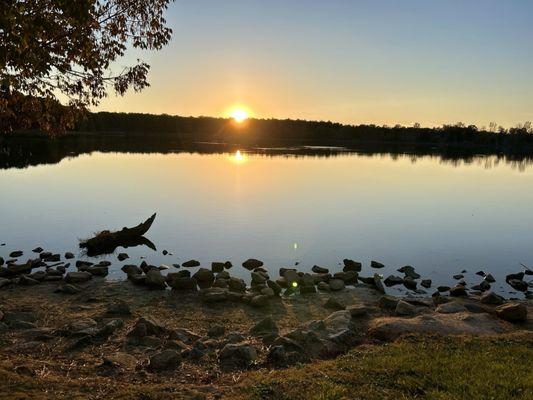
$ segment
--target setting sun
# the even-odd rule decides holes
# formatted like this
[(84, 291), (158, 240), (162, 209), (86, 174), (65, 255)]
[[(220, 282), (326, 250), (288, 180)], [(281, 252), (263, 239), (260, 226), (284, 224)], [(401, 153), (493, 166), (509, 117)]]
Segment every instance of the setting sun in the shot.
[(247, 111), (241, 108), (237, 108), (232, 111), (231, 112), (230, 116), (238, 123), (242, 123), (243, 122), (249, 118), (249, 115)]

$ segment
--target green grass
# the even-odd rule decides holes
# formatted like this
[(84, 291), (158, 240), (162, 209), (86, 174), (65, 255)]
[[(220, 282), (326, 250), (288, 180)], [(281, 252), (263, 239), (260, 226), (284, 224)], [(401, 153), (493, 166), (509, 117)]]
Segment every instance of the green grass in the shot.
[(430, 399), (434, 400), (463, 399), (518, 399), (533, 400), (533, 340), (530, 336), (517, 338), (482, 339), (444, 338), (410, 339), (382, 346), (372, 346), (357, 349), (337, 359), (268, 373), (263, 372), (250, 374), (233, 392), (230, 397), (237, 399), (300, 399), (329, 400), (352, 399)]

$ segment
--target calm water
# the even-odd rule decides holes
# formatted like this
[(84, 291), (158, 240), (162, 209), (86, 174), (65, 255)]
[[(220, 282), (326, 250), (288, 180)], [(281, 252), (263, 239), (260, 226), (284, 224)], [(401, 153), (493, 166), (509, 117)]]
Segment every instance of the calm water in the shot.
[[(278, 268), (300, 263), (299, 268), (304, 271), (316, 264), (340, 270), (339, 264), (344, 257), (364, 261), (363, 275), (376, 272), (367, 266), (372, 259), (386, 263), (387, 269), (377, 271), (386, 275), (406, 264), (414, 265), (424, 278), (432, 278), (435, 284), (453, 284), (452, 275), (466, 269), (465, 278), (470, 285), (480, 281), (473, 273), (480, 269), (491, 272), (498, 280), (494, 288), (506, 294), (513, 290), (503, 282), (506, 273), (521, 271), (520, 263), (533, 265), (533, 167), (499, 161), (493, 157), (475, 157), (468, 162), (443, 162), (440, 157), (401, 155), (374, 155), (340, 152), (328, 157), (319, 157), (321, 149), (316, 149), (312, 156), (296, 155), (277, 149), (275, 156), (244, 151), (213, 154), (179, 152), (143, 154), (94, 152), (34, 166), (0, 169), (0, 244), (0, 255), (6, 258), (10, 251), (20, 249), (31, 255), (30, 249), (38, 245), (53, 252), (77, 251), (78, 241), (97, 231), (135, 225), (157, 211), (158, 216), (147, 236), (157, 247), (157, 252), (145, 247), (128, 248), (129, 262), (139, 263), (142, 256), (154, 265), (180, 263), (195, 257), (206, 266), (213, 260), (231, 260), (235, 266), (231, 273), (245, 277), (250, 273), (239, 266), (246, 257), (260, 258), (276, 277)], [(116, 254), (106, 257), (115, 263), (109, 278), (124, 279)], [(174, 254), (162, 256), (164, 248)]]

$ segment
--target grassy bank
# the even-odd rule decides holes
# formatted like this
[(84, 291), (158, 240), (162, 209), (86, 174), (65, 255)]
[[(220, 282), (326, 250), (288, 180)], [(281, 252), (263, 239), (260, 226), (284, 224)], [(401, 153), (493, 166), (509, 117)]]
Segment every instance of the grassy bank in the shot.
[(252, 373), (232, 392), (231, 399), (308, 399), (324, 400), (345, 399), (475, 399), (533, 399), (533, 337), (529, 335), (511, 338), (480, 339), (448, 338), (409, 339), (383, 346), (368, 346), (354, 350), (338, 359), (267, 373)]
[(410, 338), (388, 345), (366, 345), (336, 359), (271, 371), (264, 370), (222, 375), (216, 380), (200, 386), (190, 386), (178, 382), (179, 370), (154, 380), (136, 373), (117, 378), (80, 371), (70, 374), (55, 373), (52, 365), (43, 364), (39, 373), (28, 376), (23, 369), (13, 371), (5, 361), (0, 367), (0, 398), (5, 399), (100, 399), (184, 399), (216, 398), (218, 393), (228, 399), (314, 399), (318, 400), (353, 399), (533, 399), (533, 371), (530, 364), (533, 359), (533, 334), (488, 339), (474, 338)]

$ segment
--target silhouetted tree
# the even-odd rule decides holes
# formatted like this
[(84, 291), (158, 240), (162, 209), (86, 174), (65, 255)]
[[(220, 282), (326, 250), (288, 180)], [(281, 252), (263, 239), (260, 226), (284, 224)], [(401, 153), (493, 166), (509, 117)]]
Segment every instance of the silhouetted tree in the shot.
[[(159, 50), (170, 41), (171, 32), (162, 16), (171, 0), (0, 0), (0, 133), (18, 129), (39, 129), (52, 134), (60, 133), (72, 127), (82, 111), (89, 105), (97, 105), (110, 88), (121, 96), (131, 87), (138, 92), (146, 87), (149, 65), (139, 60), (135, 64), (115, 73), (110, 68), (113, 62), (123, 55), (128, 46), (141, 49)], [(66, 99), (66, 107), (59, 104), (58, 95)]]

